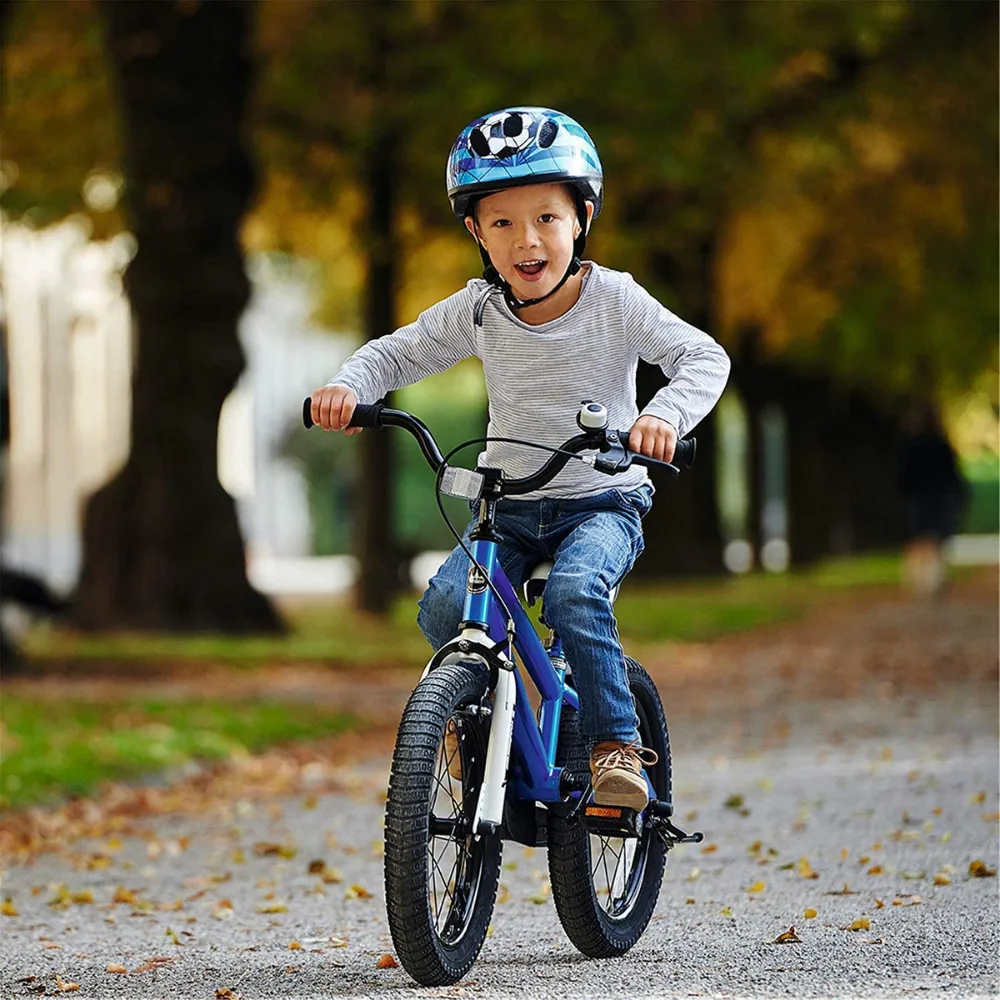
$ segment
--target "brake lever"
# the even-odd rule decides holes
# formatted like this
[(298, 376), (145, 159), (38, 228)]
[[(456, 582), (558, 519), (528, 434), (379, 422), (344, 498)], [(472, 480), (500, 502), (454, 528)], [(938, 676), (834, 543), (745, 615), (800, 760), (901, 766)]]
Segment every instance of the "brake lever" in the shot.
[(657, 466), (666, 468), (676, 475), (680, 475), (680, 468), (673, 464), (642, 455), (631, 450), (623, 441), (623, 432), (608, 430), (605, 435), (605, 444), (601, 446), (601, 456), (595, 456), (594, 469), (609, 474), (616, 474), (626, 471), (634, 462), (647, 466)]

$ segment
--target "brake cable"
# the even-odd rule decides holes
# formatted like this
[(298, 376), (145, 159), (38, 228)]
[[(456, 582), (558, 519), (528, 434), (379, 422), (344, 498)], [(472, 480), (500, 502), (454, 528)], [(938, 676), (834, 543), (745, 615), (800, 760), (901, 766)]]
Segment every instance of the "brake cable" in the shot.
[(467, 440), (456, 446), (445, 455), (437, 471), (435, 478), (435, 497), (439, 511), (447, 527), (471, 562), (476, 567), (507, 616), (508, 658), (513, 661), (513, 651), (512, 646), (515, 635), (515, 629), (513, 617), (506, 603), (483, 566), (478, 561), (450, 520), (443, 504), (441, 486), (443, 476), (449, 467), (449, 459), (458, 452), (472, 445), (494, 443), (510, 443), (567, 456), (585, 462), (584, 456), (564, 449), (513, 438), (489, 436)]

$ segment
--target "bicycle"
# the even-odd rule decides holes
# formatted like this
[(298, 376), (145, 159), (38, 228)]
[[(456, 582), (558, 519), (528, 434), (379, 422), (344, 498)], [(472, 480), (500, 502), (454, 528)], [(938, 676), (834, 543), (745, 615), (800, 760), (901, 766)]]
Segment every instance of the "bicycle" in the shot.
[[(544, 645), (497, 559), (496, 505), (500, 499), (541, 489), (573, 458), (611, 476), (636, 463), (669, 468), (674, 475), (694, 461), (695, 440), (680, 441), (672, 463), (659, 462), (628, 450), (628, 432), (609, 429), (606, 408), (585, 400), (576, 418), (582, 432), (557, 448), (517, 441), (553, 453), (537, 473), (506, 481), (500, 469), (480, 467), (473, 471), (447, 464), (459, 449), (488, 439), (465, 442), (444, 457), (431, 433), (416, 416), (378, 404), (356, 406), (350, 427), (403, 427), (415, 437), (436, 476), (436, 499), (443, 515), (442, 492), (478, 504), (478, 518), (467, 545), (448, 522), (471, 560), (460, 635), (433, 653), (404, 710), (395, 742), (385, 816), (385, 893), (390, 932), (402, 966), (421, 986), (454, 985), (472, 968), (484, 942), (495, 905), (504, 839), (547, 849), (551, 890), (560, 922), (573, 944), (587, 957), (623, 956), (639, 939), (651, 919), (663, 877), (667, 851), (679, 843), (702, 841), (702, 833), (686, 834), (672, 823), (670, 740), (661, 701), (651, 678), (635, 660), (625, 657), (643, 745), (657, 751), (658, 763), (644, 770), (651, 799), (644, 812), (593, 804), (587, 752), (575, 718), (579, 703), (559, 637), (551, 630)], [(536, 567), (523, 587), (528, 607), (542, 599), (549, 563)], [(542, 697), (538, 715), (533, 716), (518, 659)], [(303, 405), (303, 422), (312, 427), (309, 398)]]

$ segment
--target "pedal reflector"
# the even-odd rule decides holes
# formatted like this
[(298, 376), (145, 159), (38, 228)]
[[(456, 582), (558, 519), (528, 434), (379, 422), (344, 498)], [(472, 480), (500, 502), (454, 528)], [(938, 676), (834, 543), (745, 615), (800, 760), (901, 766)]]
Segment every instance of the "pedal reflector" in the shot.
[(588, 805), (585, 809), (585, 813), (586, 817), (617, 819), (621, 819), (623, 815), (623, 809), (614, 807), (604, 807), (593, 805)]

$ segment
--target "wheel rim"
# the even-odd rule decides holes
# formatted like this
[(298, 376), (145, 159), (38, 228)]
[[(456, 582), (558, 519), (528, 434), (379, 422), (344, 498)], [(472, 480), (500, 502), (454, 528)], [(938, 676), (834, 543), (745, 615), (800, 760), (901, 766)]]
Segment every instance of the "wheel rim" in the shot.
[[(638, 838), (617, 838), (590, 834), (588, 840), (591, 880), (597, 900), (605, 916), (613, 921), (626, 918), (636, 904), (644, 879), (654, 833), (647, 822)], [(645, 708), (636, 697), (636, 713), (639, 719), (640, 742), (645, 746), (651, 746), (652, 731)], [(661, 760), (652, 774), (654, 788), (659, 786), (659, 770), (663, 765)]]
[(434, 783), (432, 787), (427, 850), (428, 902), (432, 921), (439, 941), (446, 946), (456, 946), (469, 928), (482, 878), (486, 847), (486, 837), (473, 838), (470, 834), (478, 793), (485, 764), (485, 745), (480, 727), (468, 710), (459, 709), (449, 717), (446, 728), (454, 727), (457, 743), (450, 753), (445, 738), (441, 740), (437, 752)]

